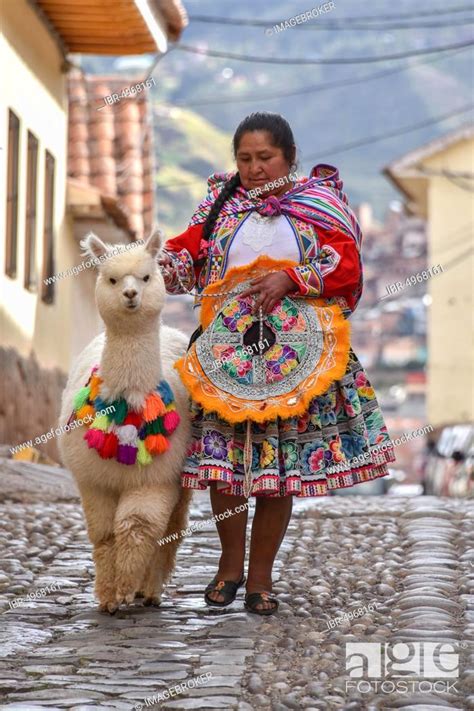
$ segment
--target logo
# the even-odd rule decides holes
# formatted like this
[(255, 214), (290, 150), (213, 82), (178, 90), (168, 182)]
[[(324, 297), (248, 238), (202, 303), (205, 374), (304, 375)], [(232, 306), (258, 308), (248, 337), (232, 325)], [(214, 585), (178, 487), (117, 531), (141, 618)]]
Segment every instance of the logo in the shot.
[(351, 681), (346, 681), (346, 690), (355, 686), (362, 693), (376, 691), (406, 693), (415, 691), (444, 693), (448, 691), (456, 693), (455, 683), (451, 684), (449, 680), (459, 677), (459, 655), (454, 645), (446, 642), (403, 642), (391, 643), (347, 642), (346, 647), (346, 670)]

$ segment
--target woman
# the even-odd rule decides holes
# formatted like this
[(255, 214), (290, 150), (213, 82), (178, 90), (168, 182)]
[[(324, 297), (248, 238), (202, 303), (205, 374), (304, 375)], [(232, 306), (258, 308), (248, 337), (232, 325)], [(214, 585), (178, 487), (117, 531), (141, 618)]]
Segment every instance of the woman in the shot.
[[(268, 112), (251, 114), (239, 124), (232, 142), (238, 172), (210, 175), (208, 197), (199, 205), (186, 232), (166, 242), (160, 257), (168, 293), (182, 293), (195, 287), (199, 295), (207, 285), (223, 278), (229, 269), (250, 264), (261, 254), (277, 259), (291, 259), (296, 265), (255, 278), (242, 295), (255, 295), (255, 309), (268, 314), (279, 300), (288, 295), (323, 297), (328, 304), (338, 304), (346, 318), (355, 309), (361, 294), (360, 232), (355, 216), (348, 206), (336, 168), (318, 164), (307, 179), (294, 176), (296, 148), (291, 128), (283, 117)], [(291, 517), (293, 495), (302, 497), (327, 495), (329, 489), (342, 488), (387, 475), (387, 462), (394, 460), (392, 451), (375, 454), (375, 445), (389, 439), (375, 395), (359, 361), (351, 350), (344, 378), (333, 383), (325, 393), (314, 398), (303, 416), (252, 424), (252, 492), (257, 498), (251, 536), (245, 607), (251, 612), (268, 615), (276, 612), (279, 603), (272, 595), (272, 566)], [(209, 488), (214, 516), (239, 507), (239, 511), (216, 523), (222, 549), (218, 572), (204, 592), (207, 605), (224, 606), (231, 603), (243, 582), (247, 515), (242, 466), (235, 454), (242, 446), (246, 423), (233, 424), (193, 402), (193, 438), (183, 472), (182, 486), (199, 489)], [(367, 457), (366, 463), (353, 459), (361, 453)], [(199, 328), (189, 344), (201, 333)]]

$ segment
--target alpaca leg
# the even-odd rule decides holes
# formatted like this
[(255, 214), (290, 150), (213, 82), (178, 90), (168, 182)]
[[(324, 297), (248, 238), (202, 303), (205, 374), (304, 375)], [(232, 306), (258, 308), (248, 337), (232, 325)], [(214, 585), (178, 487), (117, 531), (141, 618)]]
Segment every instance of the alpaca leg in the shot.
[(145, 584), (144, 599), (144, 605), (156, 605), (160, 604), (164, 585), (170, 578), (174, 569), (177, 549), (182, 541), (181, 531), (186, 530), (189, 505), (193, 493), (188, 489), (181, 489), (178, 501), (171, 514), (164, 536), (165, 538), (177, 532), (180, 536), (175, 540), (167, 542), (162, 545), (157, 547), (148, 571)]
[(143, 588), (144, 598), (143, 604), (146, 606), (152, 605), (157, 606), (161, 603), (161, 599), (164, 582), (164, 578), (163, 569), (164, 569), (163, 554), (161, 548), (157, 546), (155, 550), (146, 574)]
[(93, 556), (95, 567), (95, 592), (99, 602), (99, 610), (113, 613), (117, 609), (115, 583), (115, 545), (113, 531), (114, 519), (118, 501), (118, 497), (109, 494), (96, 489), (90, 489), (80, 485), (81, 498), (86, 521), (89, 539), (93, 545)]
[(119, 603), (124, 602), (131, 604), (145, 577), (146, 572), (150, 565), (156, 548), (156, 541), (164, 535), (169, 517), (169, 511), (173, 510), (179, 495), (179, 490), (174, 486), (162, 486), (157, 489), (146, 488), (134, 490), (122, 494), (116, 513), (114, 527), (116, 546), (117, 585), (116, 598)]

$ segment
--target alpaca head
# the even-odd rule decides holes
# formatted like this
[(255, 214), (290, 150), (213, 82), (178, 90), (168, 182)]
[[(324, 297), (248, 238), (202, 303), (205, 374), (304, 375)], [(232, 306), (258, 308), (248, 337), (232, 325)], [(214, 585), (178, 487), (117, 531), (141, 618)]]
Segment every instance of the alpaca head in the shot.
[(85, 255), (100, 260), (96, 285), (96, 301), (100, 315), (108, 328), (123, 329), (129, 331), (140, 330), (155, 323), (164, 305), (166, 294), (164, 283), (156, 259), (157, 254), (160, 248), (161, 236), (157, 230), (143, 243), (124, 245), (108, 245), (92, 233), (80, 242)]

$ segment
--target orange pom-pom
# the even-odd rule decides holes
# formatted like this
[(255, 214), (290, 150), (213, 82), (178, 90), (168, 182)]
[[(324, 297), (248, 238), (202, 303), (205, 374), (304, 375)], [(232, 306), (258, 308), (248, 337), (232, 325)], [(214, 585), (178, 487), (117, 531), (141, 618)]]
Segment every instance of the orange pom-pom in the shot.
[(85, 404), (76, 412), (77, 419), (81, 420), (84, 419), (88, 416), (94, 418), (95, 414), (95, 410), (93, 406), (86, 404)]
[(166, 411), (165, 406), (160, 396), (155, 393), (153, 393), (146, 398), (143, 414), (144, 419), (146, 422), (150, 422), (158, 417), (163, 415)]
[(169, 449), (169, 442), (166, 437), (160, 434), (153, 434), (147, 436), (144, 441), (146, 449), (152, 454), (160, 454), (164, 452)]
[(97, 397), (99, 393), (100, 385), (103, 381), (100, 377), (96, 375), (92, 375), (90, 381), (89, 385), (90, 387), (90, 394), (89, 396), (91, 400), (93, 400)]

